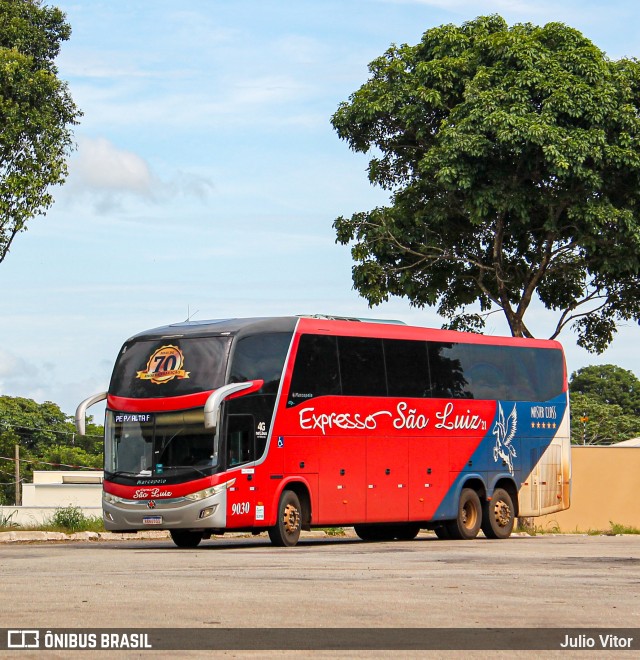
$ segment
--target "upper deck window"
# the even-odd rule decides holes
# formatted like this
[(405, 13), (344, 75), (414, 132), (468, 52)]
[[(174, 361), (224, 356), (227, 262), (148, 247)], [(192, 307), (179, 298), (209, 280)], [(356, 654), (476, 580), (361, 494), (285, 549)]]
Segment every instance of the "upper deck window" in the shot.
[(237, 343), (233, 352), (230, 377), (230, 382), (243, 382), (257, 380), (263, 380), (262, 393), (276, 394), (278, 390), (291, 338), (291, 333), (264, 333), (241, 338)]
[(329, 395), (413, 397), (526, 401), (547, 401), (560, 395), (564, 389), (564, 367), (562, 350), (556, 349), (493, 344), (455, 343), (317, 335), (302, 335), (300, 339), (287, 404), (292, 406), (314, 397)]
[(230, 337), (170, 337), (172, 338), (132, 340), (124, 345), (116, 362), (109, 389), (109, 393), (116, 396), (139, 398), (153, 398), (185, 395), (215, 389), (224, 384), (230, 343)]

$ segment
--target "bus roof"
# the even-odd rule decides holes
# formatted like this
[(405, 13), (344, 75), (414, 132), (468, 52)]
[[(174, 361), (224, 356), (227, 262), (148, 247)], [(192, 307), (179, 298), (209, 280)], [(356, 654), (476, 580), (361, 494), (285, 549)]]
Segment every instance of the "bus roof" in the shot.
[(250, 335), (265, 332), (292, 332), (296, 329), (298, 333), (331, 333), (343, 336), (378, 337), (391, 339), (426, 340), (456, 343), (458, 342), (562, 349), (560, 343), (553, 340), (542, 340), (470, 333), (432, 328), (406, 325), (401, 322), (376, 319), (367, 319), (321, 315), (302, 315), (298, 316), (237, 318), (180, 322), (144, 331), (131, 337), (128, 341), (143, 339), (164, 339), (186, 337)]

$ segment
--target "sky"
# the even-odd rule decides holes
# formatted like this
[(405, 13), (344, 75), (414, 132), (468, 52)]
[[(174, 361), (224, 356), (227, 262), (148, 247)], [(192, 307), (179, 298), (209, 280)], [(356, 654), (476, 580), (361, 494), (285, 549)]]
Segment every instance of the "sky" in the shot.
[[(412, 309), (406, 300), (396, 299), (373, 309), (352, 289), (350, 248), (335, 244), (334, 218), (386, 204), (387, 194), (367, 183), (367, 156), (352, 153), (331, 127), (330, 117), (368, 78), (367, 64), (393, 44), (416, 44), (424, 31), (444, 23), (459, 23), (496, 12), (512, 23), (561, 21), (580, 30), (613, 59), (640, 56), (640, 2), (622, 1), (473, 0), (214, 0), (46, 0), (64, 11), (73, 30), (58, 59), (59, 72), (84, 115), (74, 134), (77, 147), (70, 159), (66, 185), (54, 189), (55, 205), (15, 240), (9, 255), (0, 266), (2, 309), (0, 316), (0, 394), (53, 401), (70, 415), (82, 399), (107, 388), (113, 363), (123, 341), (142, 330), (184, 320), (313, 313), (396, 319), (417, 325), (439, 327), (443, 322), (432, 309)], [(577, 347), (575, 335), (565, 330), (561, 336), (569, 372), (591, 364), (614, 363), (640, 374), (639, 327), (632, 323), (622, 327), (610, 349), (597, 357)], [(538, 337), (551, 335), (555, 317), (539, 307), (526, 320)], [(487, 334), (509, 334), (497, 313), (488, 320)]]

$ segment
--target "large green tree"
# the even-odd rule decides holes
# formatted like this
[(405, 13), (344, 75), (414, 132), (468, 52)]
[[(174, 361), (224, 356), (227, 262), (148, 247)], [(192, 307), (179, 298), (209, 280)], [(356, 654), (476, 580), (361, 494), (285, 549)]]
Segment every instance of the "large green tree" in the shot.
[(60, 80), (54, 63), (62, 42), (70, 37), (70, 28), (63, 13), (55, 7), (44, 6), (39, 0), (0, 0), (0, 263), (4, 260), (11, 245), (17, 234), (25, 230), (29, 220), (45, 212), (52, 203), (51, 186), (64, 182), (67, 172), (66, 159), (72, 147), (72, 126), (78, 123), (81, 113), (73, 102), (65, 82)]
[(630, 413), (617, 404), (610, 404), (605, 402), (596, 395), (583, 393), (570, 390), (571, 407), (572, 411), (571, 420), (571, 440), (573, 444), (601, 444), (608, 445), (636, 437), (640, 434), (640, 418)]
[(618, 405), (627, 414), (640, 418), (640, 381), (633, 372), (611, 364), (593, 365), (581, 368), (572, 374), (569, 385), (571, 392), (592, 396), (604, 403), (610, 405)]
[(587, 366), (578, 370), (571, 375), (569, 386), (572, 412), (571, 425), (572, 442), (576, 444), (611, 444), (640, 435), (640, 381), (633, 372), (611, 364)]
[(560, 23), (507, 25), (500, 16), (480, 17), (461, 26), (445, 25), (426, 31), (418, 45), (393, 46), (369, 65), (370, 79), (339, 107), (331, 120), (337, 133), (355, 152), (373, 152), (367, 171), (371, 182), (390, 192), (390, 205), (335, 220), (338, 242), (352, 245), (354, 287), (374, 306), (392, 295), (405, 296), (416, 306), (435, 306), (453, 328), (481, 330), (487, 314), (501, 309), (514, 336), (533, 336), (524, 317), (536, 298), (556, 314), (556, 324), (549, 336), (556, 337), (566, 325), (573, 326), (581, 346), (600, 353), (611, 342), (619, 320), (639, 320), (640, 309), (640, 63), (632, 59), (611, 60), (579, 32)]

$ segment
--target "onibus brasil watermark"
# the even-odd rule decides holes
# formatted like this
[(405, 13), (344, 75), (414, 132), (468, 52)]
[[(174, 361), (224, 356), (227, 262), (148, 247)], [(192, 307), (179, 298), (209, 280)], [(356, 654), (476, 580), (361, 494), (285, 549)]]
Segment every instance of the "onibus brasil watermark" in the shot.
[(136, 632), (60, 632), (48, 630), (44, 631), (37, 629), (16, 629), (7, 631), (7, 649), (97, 649), (101, 650), (114, 649), (153, 649), (148, 633)]
[(624, 651), (637, 650), (635, 640), (640, 639), (640, 629), (630, 628), (603, 629), (598, 628), (323, 628), (152, 628), (144, 630), (134, 629), (26, 629), (4, 629), (5, 635), (0, 636), (0, 650), (157, 650), (410, 650), (567, 650), (599, 651), (604, 650)]

